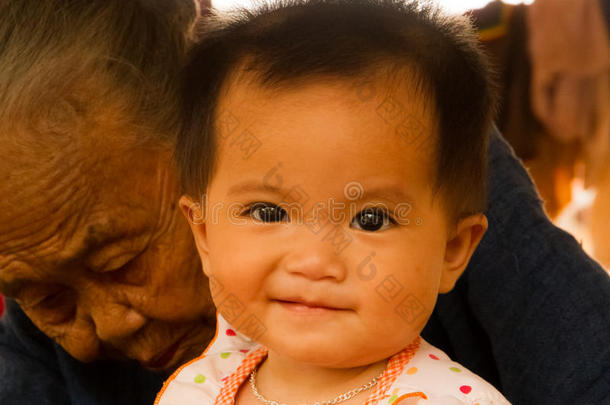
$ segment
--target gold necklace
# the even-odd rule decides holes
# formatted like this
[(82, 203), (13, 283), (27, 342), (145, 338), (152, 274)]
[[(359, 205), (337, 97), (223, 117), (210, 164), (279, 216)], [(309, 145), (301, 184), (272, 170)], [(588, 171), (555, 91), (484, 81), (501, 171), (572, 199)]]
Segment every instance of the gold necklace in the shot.
[[(331, 400), (321, 401), (316, 402), (312, 405), (332, 405), (340, 403), (350, 399), (358, 394), (371, 388), (376, 385), (378, 381), (384, 373), (383, 370), (380, 374), (367, 383), (357, 388), (344, 393)], [(287, 405), (287, 404), (272, 400), (266, 398), (258, 392), (256, 385), (256, 377), (258, 366), (250, 373), (249, 382), (254, 396), (260, 401), (267, 405)], [(306, 404), (299, 404), (302, 405), (308, 405)]]

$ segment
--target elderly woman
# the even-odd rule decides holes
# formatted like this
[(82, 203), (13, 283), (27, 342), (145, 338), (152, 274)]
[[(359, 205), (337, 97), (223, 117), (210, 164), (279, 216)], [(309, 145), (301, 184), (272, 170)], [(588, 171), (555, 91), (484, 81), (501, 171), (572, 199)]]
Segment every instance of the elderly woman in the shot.
[[(205, 279), (184, 221), (176, 206), (179, 191), (172, 164), (172, 143), (176, 128), (179, 72), (197, 8), (188, 0), (0, 0), (0, 224), (0, 292), (10, 298), (0, 325), (0, 404), (54, 404), (118, 405), (151, 404), (165, 377), (178, 365), (198, 355), (213, 336), (215, 317)], [(490, 202), (488, 231), (469, 268), (452, 293), (440, 297), (435, 313), (424, 332), (425, 338), (498, 387), (515, 404), (569, 403), (600, 404), (610, 400), (610, 349), (610, 282), (600, 267), (584, 255), (575, 241), (548, 223), (527, 174), (497, 133), (490, 146)]]
[[(1, 0), (0, 5), (0, 169), (0, 292), (8, 297), (7, 312), (0, 328), (0, 404), (36, 404), (151, 403), (163, 375), (152, 372), (170, 369), (199, 354), (200, 348), (213, 335), (215, 318), (207, 286), (185, 224), (176, 206), (178, 189), (172, 168), (172, 120), (176, 113), (176, 85), (190, 27), (197, 12), (192, 1), (72, 0)], [(89, 368), (84, 364), (98, 359), (106, 361)]]

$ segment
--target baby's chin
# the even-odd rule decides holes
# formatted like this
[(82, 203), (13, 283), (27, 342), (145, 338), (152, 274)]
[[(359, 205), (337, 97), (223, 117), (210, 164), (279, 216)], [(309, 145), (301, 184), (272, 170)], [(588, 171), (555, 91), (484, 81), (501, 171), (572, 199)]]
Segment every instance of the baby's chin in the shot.
[(345, 347), (345, 344), (329, 342), (325, 342), (315, 343), (307, 342), (284, 344), (278, 343), (267, 346), (270, 352), (270, 356), (276, 355), (289, 359), (295, 362), (317, 367), (332, 368), (355, 368), (370, 365), (387, 359), (407, 346), (403, 345), (395, 348), (359, 347)]

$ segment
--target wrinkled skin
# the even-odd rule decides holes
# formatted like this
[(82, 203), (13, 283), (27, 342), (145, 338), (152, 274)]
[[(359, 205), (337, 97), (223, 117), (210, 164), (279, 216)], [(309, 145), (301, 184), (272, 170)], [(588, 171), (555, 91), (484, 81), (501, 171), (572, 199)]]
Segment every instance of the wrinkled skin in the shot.
[(38, 328), (58, 343), (76, 359), (86, 362), (104, 358), (126, 358), (136, 360), (149, 369), (170, 370), (201, 353), (213, 334), (215, 318), (206, 278), (202, 271), (185, 221), (176, 204), (179, 192), (173, 172), (169, 148), (129, 147), (106, 141), (96, 144), (81, 145), (76, 148), (50, 148), (30, 165), (21, 161), (11, 167), (10, 154), (2, 167), (2, 173), (8, 173), (8, 180), (0, 186), (7, 197), (0, 204), (0, 292), (15, 299)]

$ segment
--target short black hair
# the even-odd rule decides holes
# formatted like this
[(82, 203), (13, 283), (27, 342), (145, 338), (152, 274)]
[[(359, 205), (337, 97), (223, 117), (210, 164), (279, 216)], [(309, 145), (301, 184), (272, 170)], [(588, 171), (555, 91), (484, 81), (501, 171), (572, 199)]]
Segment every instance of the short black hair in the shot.
[(392, 0), (289, 0), (264, 4), (253, 10), (243, 10), (229, 17), (208, 20), (199, 43), (193, 47), (184, 74), (182, 129), (178, 139), (176, 153), (184, 193), (203, 195), (214, 174), (216, 153), (216, 120), (221, 88), (238, 68), (248, 60), (248, 72), (255, 71), (261, 85), (276, 88), (321, 77), (361, 78), (380, 66), (408, 67), (415, 71), (419, 87), (431, 96), (438, 121), (439, 137), (436, 148), (436, 190), (441, 190), (453, 217), (458, 217), (484, 211), (486, 199), (487, 142), (496, 111), (497, 92), (489, 62), (481, 49), (469, 19), (463, 16), (448, 16), (437, 7), (427, 2)]

